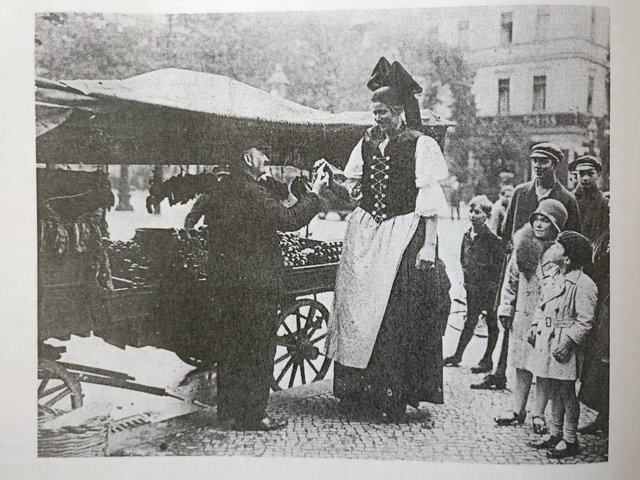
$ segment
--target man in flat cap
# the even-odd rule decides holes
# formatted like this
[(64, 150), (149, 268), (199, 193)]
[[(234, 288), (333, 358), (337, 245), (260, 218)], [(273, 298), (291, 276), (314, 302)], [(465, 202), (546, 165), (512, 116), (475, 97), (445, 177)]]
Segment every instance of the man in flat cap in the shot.
[[(528, 222), (531, 214), (535, 211), (542, 200), (548, 198), (558, 200), (566, 208), (568, 215), (565, 225), (565, 230), (581, 231), (580, 211), (575, 196), (559, 182), (556, 176), (556, 168), (563, 159), (563, 153), (554, 143), (544, 142), (533, 146), (530, 156), (533, 171), (536, 178), (528, 182), (516, 186), (509, 204), (502, 228), (502, 238), (507, 247), (507, 251), (511, 251), (512, 242), (514, 234)], [(470, 386), (474, 389), (506, 389), (507, 350), (509, 325), (503, 325), (505, 332), (502, 344), (500, 359), (494, 372), (487, 375), (481, 382)]]
[(608, 201), (599, 189), (598, 183), (602, 169), (602, 165), (600, 161), (597, 157), (590, 155), (584, 155), (576, 158), (569, 163), (569, 170), (575, 173), (578, 181), (578, 185), (573, 193), (577, 200), (579, 206), (581, 217), (581, 231), (592, 243), (596, 242), (604, 232), (608, 229), (609, 223), (609, 206)]
[(217, 415), (221, 425), (229, 429), (269, 431), (285, 427), (287, 422), (267, 416), (266, 411), (273, 371), (273, 364), (276, 348), (277, 312), (279, 299), (284, 292), (284, 268), (280, 253), (278, 231), (296, 231), (309, 223), (323, 206), (318, 195), (329, 185), (328, 174), (321, 169), (310, 192), (300, 197), (296, 204), (288, 208), (280, 204), (281, 195), (262, 180), (268, 171), (269, 158), (257, 148), (249, 148), (230, 165), (230, 173), (208, 197), (204, 210), (206, 224), (212, 233), (209, 237), (208, 283), (219, 308), (221, 346), (217, 370), (218, 408)]

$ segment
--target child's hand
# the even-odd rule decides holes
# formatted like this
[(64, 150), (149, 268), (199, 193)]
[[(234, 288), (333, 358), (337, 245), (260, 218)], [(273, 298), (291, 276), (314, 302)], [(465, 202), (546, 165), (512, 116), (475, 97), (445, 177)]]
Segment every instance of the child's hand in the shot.
[(554, 358), (560, 363), (566, 363), (570, 358), (573, 351), (573, 341), (567, 338), (565, 341), (561, 342), (558, 346), (552, 353)]

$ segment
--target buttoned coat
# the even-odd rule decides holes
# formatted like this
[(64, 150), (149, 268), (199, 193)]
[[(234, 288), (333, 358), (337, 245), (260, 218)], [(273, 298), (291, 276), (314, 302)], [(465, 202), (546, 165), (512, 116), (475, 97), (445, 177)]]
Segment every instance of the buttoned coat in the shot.
[(509, 364), (515, 368), (526, 370), (528, 365), (528, 357), (532, 349), (527, 340), (528, 336), (540, 295), (540, 284), (542, 277), (540, 261), (544, 252), (553, 242), (539, 240), (535, 238), (531, 226), (527, 224), (517, 232), (514, 238), (514, 250), (509, 261), (504, 282), (502, 286), (498, 311), (498, 316), (506, 316), (512, 319), (512, 324), (510, 330), (508, 356)]
[[(591, 278), (580, 270), (574, 270), (550, 282), (545, 282), (541, 290), (541, 299), (531, 326), (535, 331), (535, 344), (528, 360), (528, 370), (538, 377), (573, 381), (579, 378), (584, 356), (584, 348), (593, 325), (597, 300), (597, 287)], [(570, 340), (571, 355), (567, 361), (561, 363), (554, 358), (553, 351)]]

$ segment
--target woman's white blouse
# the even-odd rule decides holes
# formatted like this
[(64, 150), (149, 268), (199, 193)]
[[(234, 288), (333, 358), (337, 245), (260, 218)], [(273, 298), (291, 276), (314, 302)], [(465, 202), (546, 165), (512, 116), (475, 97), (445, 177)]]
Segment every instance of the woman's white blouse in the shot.
[[(436, 141), (429, 136), (421, 135), (417, 140), (415, 157), (416, 163), (415, 174), (418, 191), (416, 202), (415, 211), (418, 215), (428, 217), (447, 213), (448, 207), (442, 188), (438, 182), (448, 177), (448, 169), (442, 153)], [(361, 139), (352, 151), (344, 172), (346, 179), (345, 186), (354, 198), (361, 199), (361, 182), (363, 169), (362, 146), (363, 139)], [(380, 144), (380, 152), (384, 155), (385, 146), (389, 143), (386, 137)]]

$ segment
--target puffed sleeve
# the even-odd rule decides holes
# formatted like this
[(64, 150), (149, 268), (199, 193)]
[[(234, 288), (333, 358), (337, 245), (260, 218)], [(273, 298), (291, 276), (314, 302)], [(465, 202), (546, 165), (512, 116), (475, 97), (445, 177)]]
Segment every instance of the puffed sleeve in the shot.
[(348, 191), (352, 198), (359, 198), (361, 195), (361, 182), (364, 162), (362, 156), (362, 148), (363, 138), (359, 141), (352, 151), (347, 164), (343, 172), (346, 178), (345, 182), (343, 184)]
[(448, 205), (442, 188), (438, 182), (448, 177), (448, 169), (442, 153), (436, 141), (432, 138), (423, 134), (418, 140), (416, 147), (416, 186), (419, 190), (416, 200), (416, 206), (415, 211), (418, 215), (427, 217), (434, 216), (447, 213)]

